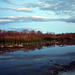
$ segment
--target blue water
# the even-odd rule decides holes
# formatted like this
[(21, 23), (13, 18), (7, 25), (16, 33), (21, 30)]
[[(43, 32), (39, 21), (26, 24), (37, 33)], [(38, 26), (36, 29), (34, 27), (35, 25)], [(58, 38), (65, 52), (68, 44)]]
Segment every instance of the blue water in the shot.
[[(56, 45), (53, 47), (47, 47), (43, 46), (42, 49), (28, 50), (22, 50), (20, 49), (16, 51), (5, 52), (0, 54), (0, 75), (51, 75), (49, 72), (49, 68), (50, 66), (54, 66), (55, 63), (63, 64), (64, 65), (70, 63), (71, 61), (75, 61), (75, 45), (69, 45), (62, 47), (60, 47)], [(52, 62), (50, 61), (51, 59), (52, 61)]]

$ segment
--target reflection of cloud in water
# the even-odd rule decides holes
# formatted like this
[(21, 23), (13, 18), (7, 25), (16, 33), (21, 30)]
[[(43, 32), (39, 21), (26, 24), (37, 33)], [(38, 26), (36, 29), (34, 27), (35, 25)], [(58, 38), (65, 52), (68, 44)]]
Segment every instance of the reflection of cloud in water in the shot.
[(44, 55), (38, 55), (26, 56), (19, 56), (15, 57), (17, 56), (13, 56), (9, 55), (11, 56), (0, 56), (0, 62), (1, 60), (8, 61), (15, 61), (19, 60), (17, 61), (26, 60), (32, 60), (36, 61), (44, 59), (50, 56)]
[(25, 55), (2, 55), (4, 56), (0, 55), (0, 61), (4, 61), (2, 60), (7, 61), (20, 61), (24, 60), (22, 61), (26, 60), (30, 60), (31, 62), (31, 60), (36, 61), (40, 61), (41, 60), (51, 58), (49, 57), (55, 58), (64, 57), (68, 57), (75, 58), (75, 52), (73, 53), (69, 53), (60, 55), (56, 55), (46, 54), (34, 55), (29, 55), (31, 56), (27, 55), (29, 56)]
[(9, 67), (1, 69), (2, 70), (8, 70), (19, 69), (26, 69), (30, 68), (35, 64), (26, 64), (24, 65), (18, 65), (13, 67)]

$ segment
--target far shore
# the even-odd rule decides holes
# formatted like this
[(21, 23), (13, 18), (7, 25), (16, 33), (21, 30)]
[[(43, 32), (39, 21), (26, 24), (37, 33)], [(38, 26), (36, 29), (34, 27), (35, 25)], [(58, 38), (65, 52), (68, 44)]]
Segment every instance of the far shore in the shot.
[(28, 46), (41, 45), (52, 45), (50, 44), (59, 43), (57, 42), (53, 42), (47, 41), (45, 42), (39, 42), (35, 43), (37, 42), (27, 43), (21, 43), (17, 44), (19, 43), (15, 44), (4, 44), (6, 45), (0, 44), (1, 49), (2, 48), (7, 47), (9, 48), (16, 47), (23, 47)]
[(43, 42), (39, 42), (35, 43), (37, 42), (29, 43), (25, 43), (13, 44), (4, 44), (6, 45), (0, 44), (0, 48), (17, 48), (15, 47), (20, 48), (22, 48), (28, 46), (37, 46), (42, 45), (43, 46), (56, 44), (54, 45), (60, 45), (62, 48), (62, 45), (75, 45), (75, 42), (71, 41), (73, 42), (59, 42), (49, 41), (45, 41)]

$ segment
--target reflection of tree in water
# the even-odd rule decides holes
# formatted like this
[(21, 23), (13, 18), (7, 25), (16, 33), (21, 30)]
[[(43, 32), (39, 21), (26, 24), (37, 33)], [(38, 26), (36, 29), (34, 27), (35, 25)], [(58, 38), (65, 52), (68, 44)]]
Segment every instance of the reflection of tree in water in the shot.
[(32, 50), (33, 51), (37, 49), (39, 49), (39, 50), (44, 48), (47, 47), (55, 47), (55, 45), (59, 45), (57, 46), (61, 47), (69, 45), (75, 45), (75, 42), (60, 42), (53, 44), (45, 43), (47, 44), (37, 45), (25, 46), (22, 48), (18, 47), (10, 48), (0, 48), (0, 53), (8, 52), (12, 52), (21, 50), (26, 51)]
[(59, 42), (55, 45), (59, 45), (57, 46), (62, 47), (68, 45), (75, 45), (75, 42)]
[(0, 53), (8, 52), (12, 52), (21, 50), (26, 51), (32, 50), (33, 51), (37, 49), (39, 49), (39, 50), (44, 48), (47, 47), (54, 47), (56, 45), (34, 45), (32, 46), (26, 46), (22, 48), (17, 48), (19, 47), (13, 48), (0, 48)]

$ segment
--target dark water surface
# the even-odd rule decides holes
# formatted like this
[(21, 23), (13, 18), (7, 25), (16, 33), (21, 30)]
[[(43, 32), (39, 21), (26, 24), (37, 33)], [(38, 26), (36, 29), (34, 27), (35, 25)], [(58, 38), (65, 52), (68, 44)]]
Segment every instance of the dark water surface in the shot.
[[(43, 46), (40, 48), (41, 47), (35, 48), (31, 47), (30, 49), (28, 46), (29, 50), (26, 49), (28, 48), (18, 48), (18, 49), (16, 48), (8, 50), (5, 48), (5, 50), (4, 50), (2, 51), (4, 52), (0, 51), (0, 75), (55, 75), (57, 74), (52, 72), (54, 71), (50, 71), (51, 69), (56, 67), (60, 68), (58, 67), (60, 63), (60, 65), (66, 65), (73, 61), (75, 61), (75, 45), (66, 45), (62, 46), (55, 45), (51, 46), (46, 47), (48, 46)], [(75, 70), (74, 70), (70, 72), (58, 72), (60, 73), (56, 75), (75, 75)], [(62, 68), (62, 67), (63, 66), (59, 67)]]

